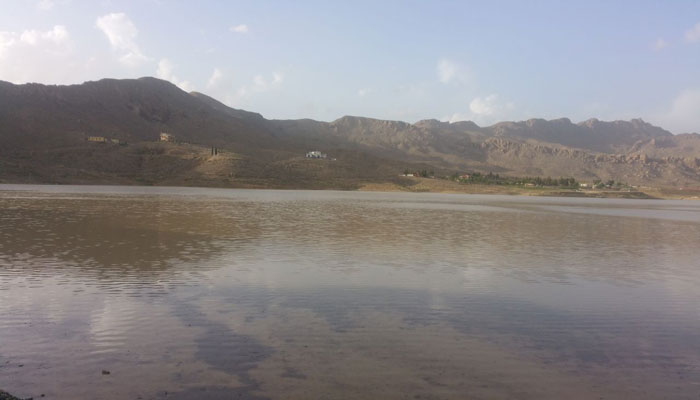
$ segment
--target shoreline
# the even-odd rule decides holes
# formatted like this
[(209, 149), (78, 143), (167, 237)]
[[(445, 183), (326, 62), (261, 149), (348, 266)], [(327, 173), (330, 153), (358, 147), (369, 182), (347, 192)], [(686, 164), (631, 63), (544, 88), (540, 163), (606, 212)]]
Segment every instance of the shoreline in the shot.
[[(447, 178), (454, 170), (437, 170), (439, 178), (402, 175), (397, 172), (404, 170), (433, 168), (426, 164), (404, 162), (363, 157), (351, 152), (335, 160), (310, 160), (304, 157), (287, 155), (282, 158), (245, 156), (228, 150), (213, 156), (210, 148), (192, 144), (161, 142), (138, 142), (125, 146), (97, 146), (93, 144), (57, 149), (43, 153), (42, 158), (33, 159), (29, 153), (24, 158), (0, 159), (0, 184), (108, 185), (158, 187), (184, 187), (291, 190), (322, 190), (486, 194), (596, 198), (673, 199), (700, 200), (700, 182), (681, 180), (684, 184), (659, 178), (631, 179), (636, 186), (624, 185), (624, 189), (570, 189), (563, 186), (533, 186), (533, 182), (528, 183), (476, 181), (460, 182)], [(80, 160), (73, 163), (66, 163), (66, 159)]]
[(413, 177), (414, 185), (404, 186), (393, 183), (368, 183), (357, 190), (364, 191), (435, 193), (466, 194), (488, 194), (522, 196), (534, 196), (576, 198), (601, 198), (679, 200), (700, 200), (700, 188), (683, 191), (675, 189), (663, 188), (645, 188), (633, 191), (615, 190), (567, 189), (552, 187), (529, 187), (502, 185), (466, 184), (436, 179)]
[(540, 187), (528, 187), (501, 185), (465, 184), (438, 179), (413, 177), (408, 185), (405, 180), (400, 183), (387, 181), (381, 182), (356, 182), (353, 188), (328, 186), (318, 187), (301, 186), (255, 185), (226, 186), (222, 185), (154, 185), (130, 184), (116, 184), (112, 182), (49, 183), (9, 182), (0, 181), (0, 185), (71, 186), (104, 186), (127, 187), (180, 188), (233, 189), (266, 190), (311, 190), (328, 191), (406, 193), (428, 193), (461, 194), (525, 196), (531, 197), (594, 198), (666, 200), (700, 200), (700, 189), (694, 189), (646, 188), (634, 191), (596, 190), (569, 189)]

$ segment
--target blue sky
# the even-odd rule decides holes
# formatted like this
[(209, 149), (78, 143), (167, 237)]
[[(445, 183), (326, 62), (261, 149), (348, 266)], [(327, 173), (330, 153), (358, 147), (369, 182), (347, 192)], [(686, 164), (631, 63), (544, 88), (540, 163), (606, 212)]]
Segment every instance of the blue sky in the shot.
[(568, 117), (577, 122), (593, 117), (607, 120), (639, 117), (676, 132), (700, 132), (700, 1), (480, 1), (289, 1), (267, 2), (142, 0), (138, 1), (0, 0), (0, 81), (69, 84), (108, 77), (117, 78), (155, 76), (172, 81), (183, 89), (204, 92), (234, 107), (259, 112), (268, 118), (311, 118), (329, 121), (348, 114), (413, 122), (422, 119), (473, 120), (483, 126), (502, 120)]

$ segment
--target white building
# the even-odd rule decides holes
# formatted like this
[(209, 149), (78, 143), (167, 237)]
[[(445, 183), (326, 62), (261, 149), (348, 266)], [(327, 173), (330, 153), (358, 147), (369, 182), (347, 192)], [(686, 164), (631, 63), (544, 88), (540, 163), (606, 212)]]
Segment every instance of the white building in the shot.
[(306, 153), (306, 158), (321, 159), (325, 159), (327, 158), (327, 154), (322, 153), (319, 151), (310, 151)]

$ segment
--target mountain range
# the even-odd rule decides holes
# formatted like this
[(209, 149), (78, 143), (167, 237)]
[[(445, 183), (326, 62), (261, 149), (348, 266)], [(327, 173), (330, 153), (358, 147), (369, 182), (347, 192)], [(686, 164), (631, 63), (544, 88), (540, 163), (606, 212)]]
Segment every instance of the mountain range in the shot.
[[(425, 120), (414, 123), (348, 116), (329, 122), (310, 120), (269, 120), (256, 113), (231, 108), (203, 93), (183, 91), (169, 82), (153, 78), (119, 80), (108, 79), (67, 86), (32, 84), (17, 85), (0, 81), (0, 182), (159, 184), (241, 187), (355, 188), (364, 183), (393, 181), (405, 170), (431, 169), (440, 174), (488, 172), (517, 176), (574, 177), (582, 181), (613, 179), (631, 184), (661, 187), (700, 186), (700, 134), (674, 134), (640, 119), (606, 122), (595, 119), (574, 123), (566, 118), (552, 120), (536, 119), (514, 122), (500, 122), (483, 128), (470, 121), (449, 123), (436, 120)], [(329, 154), (329, 160), (308, 160), (304, 156), (310, 149)], [(129, 145), (87, 142), (89, 136), (106, 137)], [(158, 143), (161, 131), (169, 133), (180, 144)]]

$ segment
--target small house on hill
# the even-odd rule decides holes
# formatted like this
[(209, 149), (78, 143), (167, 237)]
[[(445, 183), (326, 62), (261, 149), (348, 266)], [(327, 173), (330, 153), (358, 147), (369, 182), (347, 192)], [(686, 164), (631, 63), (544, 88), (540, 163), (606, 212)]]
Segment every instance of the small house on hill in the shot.
[(310, 151), (306, 153), (306, 158), (319, 159), (325, 159), (327, 158), (327, 154), (322, 153), (319, 151)]
[(105, 137), (99, 136), (88, 136), (88, 139), (87, 137), (88, 142), (92, 142), (103, 143), (107, 142), (107, 140)]
[(160, 135), (160, 141), (163, 142), (172, 142), (174, 139), (172, 134), (161, 132)]

